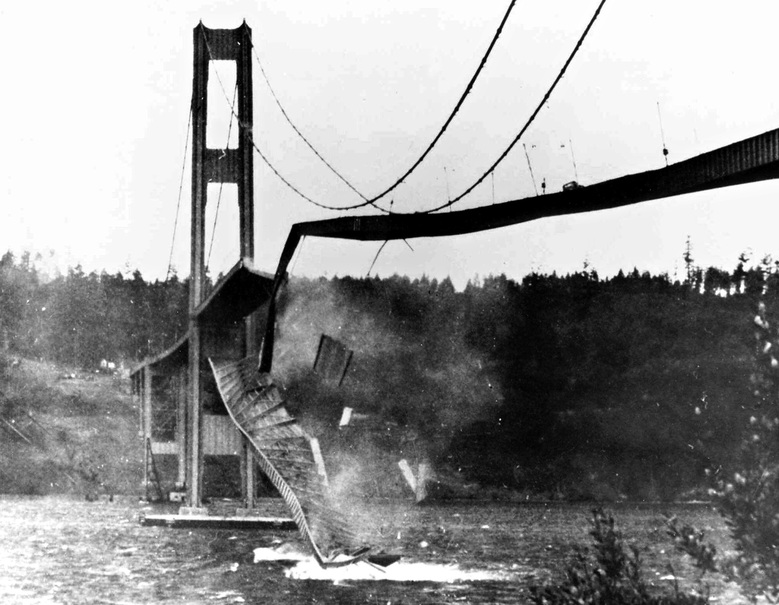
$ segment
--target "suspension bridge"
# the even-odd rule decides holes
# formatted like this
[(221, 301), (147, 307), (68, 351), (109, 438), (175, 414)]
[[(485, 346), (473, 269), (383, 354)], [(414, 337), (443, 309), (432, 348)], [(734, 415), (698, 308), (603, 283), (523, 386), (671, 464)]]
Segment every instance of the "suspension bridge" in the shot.
[[(143, 429), (151, 464), (156, 453), (177, 455), (176, 490), (184, 490), (186, 505), (181, 512), (203, 512), (203, 474), (209, 457), (229, 455), (240, 459), (244, 503), (251, 510), (254, 500), (254, 470), (257, 465), (282, 495), (297, 526), (321, 565), (342, 565), (366, 557), (371, 549), (359, 542), (344, 514), (328, 496), (327, 475), (317, 443), (287, 411), (284, 398), (272, 379), (277, 296), (284, 282), (290, 262), (303, 236), (369, 241), (447, 236), (484, 231), (549, 217), (610, 209), (653, 200), (779, 177), (779, 130), (772, 130), (659, 169), (628, 175), (587, 186), (462, 210), (451, 209), (492, 173), (527, 131), (575, 58), (604, 5), (602, 0), (556, 77), (514, 139), (487, 171), (461, 194), (443, 204), (431, 203), (427, 211), (407, 214), (392, 212), (379, 202), (415, 170), (437, 144), (473, 88), (516, 3), (512, 0), (483, 58), (454, 109), (427, 148), (393, 184), (374, 197), (364, 196), (317, 150), (291, 120), (272, 89), (273, 97), (293, 130), (336, 176), (363, 199), (358, 204), (337, 206), (308, 197), (272, 164), (253, 135), (252, 64), (259, 61), (248, 24), (234, 30), (211, 30), (200, 24), (194, 29), (194, 69), (191, 113), (192, 151), (192, 229), (189, 333), (169, 350), (142, 363), (133, 373), (134, 388), (144, 411)], [(295, 224), (290, 231), (273, 276), (254, 270), (254, 238), (253, 161), (257, 155), (283, 183), (303, 199), (320, 207), (350, 214), (324, 220)], [(240, 262), (209, 292), (205, 292), (206, 250), (205, 212), (208, 183), (237, 184), (240, 225)], [(206, 147), (208, 66), (213, 61), (235, 61), (237, 78), (232, 96), (217, 73), (221, 90), (238, 130), (238, 147), (215, 149)], [(161, 405), (158, 385), (174, 382), (175, 401), (167, 405), (178, 421), (167, 442), (154, 438), (154, 408)], [(370, 205), (381, 214), (354, 213)]]

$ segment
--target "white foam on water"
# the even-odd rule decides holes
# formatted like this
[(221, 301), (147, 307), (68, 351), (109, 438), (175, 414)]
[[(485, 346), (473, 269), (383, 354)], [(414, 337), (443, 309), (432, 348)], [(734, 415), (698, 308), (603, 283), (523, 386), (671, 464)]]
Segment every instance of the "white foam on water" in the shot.
[(254, 563), (265, 561), (289, 561), (293, 562), (298, 561), (304, 561), (312, 557), (308, 554), (300, 551), (288, 545), (283, 544), (274, 548), (264, 548), (262, 547), (254, 549)]
[(465, 570), (454, 564), (442, 564), (401, 560), (384, 567), (363, 560), (341, 567), (322, 568), (314, 557), (290, 544), (282, 544), (274, 547), (254, 549), (254, 563), (267, 562), (287, 562), (292, 565), (284, 571), (286, 578), (300, 580), (318, 580), (336, 583), (348, 581), (380, 581), (453, 583), (485, 580), (504, 580), (513, 574), (503, 571)]
[(241, 603), (245, 602), (245, 598), (238, 592), (230, 590), (231, 591), (226, 591), (218, 592), (214, 594), (209, 596), (209, 600), (229, 600), (230, 602)]
[(330, 568), (323, 568), (310, 556), (285, 571), (286, 577), (292, 579), (329, 581), (335, 583), (347, 581), (379, 581), (452, 583), (482, 580), (500, 580), (505, 578), (505, 574), (480, 570), (464, 570), (455, 565), (450, 565), (416, 562), (399, 562), (383, 567), (363, 561), (342, 567)]

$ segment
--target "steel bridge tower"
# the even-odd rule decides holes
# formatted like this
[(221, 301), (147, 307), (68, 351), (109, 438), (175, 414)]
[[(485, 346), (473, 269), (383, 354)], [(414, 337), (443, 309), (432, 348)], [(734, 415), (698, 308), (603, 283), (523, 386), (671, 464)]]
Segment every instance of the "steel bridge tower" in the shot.
[[(203, 359), (202, 326), (194, 312), (205, 300), (205, 249), (207, 192), (209, 184), (237, 184), (239, 220), (240, 258), (254, 261), (253, 153), (252, 133), (253, 119), (251, 28), (245, 22), (237, 29), (208, 29), (200, 22), (193, 32), (194, 52), (192, 103), (191, 107), (193, 140), (192, 155), (191, 244), (191, 267), (189, 301), (189, 391), (187, 416), (186, 471), (187, 500), (190, 507), (200, 507), (202, 502), (202, 476), (204, 460), (201, 442), (201, 431), (203, 383), (201, 375), (204, 369), (208, 372), (207, 360)], [(239, 131), (237, 148), (208, 148), (206, 142), (208, 119), (208, 81), (210, 61), (235, 61), (237, 109), (234, 113), (238, 121)], [(249, 450), (245, 446), (241, 463), (245, 495), (251, 504), (254, 480), (253, 475), (254, 464)], [(251, 336), (254, 330), (253, 318), (246, 318), (245, 356), (256, 352), (256, 339)]]

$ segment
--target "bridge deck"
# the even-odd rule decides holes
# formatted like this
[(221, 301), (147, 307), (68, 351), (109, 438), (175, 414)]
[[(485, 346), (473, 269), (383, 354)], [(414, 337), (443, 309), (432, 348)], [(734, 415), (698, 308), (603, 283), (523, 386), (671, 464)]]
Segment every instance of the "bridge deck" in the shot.
[(348, 217), (302, 223), (293, 226), (290, 236), (290, 241), (306, 235), (361, 240), (379, 240), (454, 235), (487, 230), (547, 217), (609, 209), (647, 201), (751, 182), (779, 178), (779, 128), (659, 169), (624, 176), (571, 190), (524, 198), (482, 207), (443, 213), (421, 214), (400, 214)]
[(290, 231), (277, 267), (268, 318), (260, 367), (263, 372), (270, 372), (272, 365), (275, 317), (275, 299), (300, 239), (307, 236), (373, 241), (456, 235), (488, 230), (548, 217), (610, 209), (652, 200), (763, 180), (779, 178), (779, 129), (775, 129), (660, 169), (628, 175), (572, 190), (514, 200), (488, 206), (450, 212), (351, 216), (294, 224)]

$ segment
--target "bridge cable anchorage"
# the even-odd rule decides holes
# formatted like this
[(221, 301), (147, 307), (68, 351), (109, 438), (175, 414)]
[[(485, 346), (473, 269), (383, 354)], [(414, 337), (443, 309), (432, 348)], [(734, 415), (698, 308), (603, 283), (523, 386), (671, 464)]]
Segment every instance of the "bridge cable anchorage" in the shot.
[[(221, 200), (223, 190), (224, 182), (220, 180), (217, 201), (208, 253), (205, 265), (206, 270), (208, 269), (212, 252)], [(234, 112), (232, 112), (228, 126), (227, 139), (225, 148), (229, 148), (229, 144), (231, 135), (234, 118)], [(238, 87), (238, 82), (236, 81), (231, 108), (234, 109), (237, 97)]]
[[(254, 150), (266, 165), (277, 177), (285, 185), (295, 193), (306, 201), (316, 206), (324, 209), (341, 211), (354, 209), (364, 207), (366, 203), (361, 203), (348, 206), (330, 206), (314, 200), (305, 194), (296, 187), (286, 178), (281, 173), (261, 150), (254, 139), (253, 135), (252, 128), (241, 119), (232, 107), (231, 112), (239, 125), (246, 132)], [(218, 83), (228, 105), (230, 105), (230, 100), (223, 82), (217, 69), (215, 71)], [(204, 41), (209, 57), (213, 62), (213, 54), (204, 31), (203, 33)]]
[(281, 103), (265, 71), (256, 48), (252, 40), (251, 47), (258, 66), (272, 97), (279, 109), (282, 115), (293, 130), (315, 155), (318, 159), (324, 163), (327, 168), (349, 188), (367, 203), (381, 211), (388, 212), (383, 208), (379, 207), (374, 201), (370, 200), (333, 166), (326, 160), (294, 123)]
[(524, 134), (540, 112), (563, 77), (583, 43), (605, 4), (606, 0), (601, 0), (593, 15), (560, 71), (543, 97), (522, 128), (512, 141), (493, 164), (470, 186), (459, 195), (451, 200), (436, 207), (420, 212), (424, 214), (433, 213), (451, 206), (459, 201), (469, 194), (489, 176), (505, 158)]
[(165, 283), (167, 283), (170, 273), (172, 265), (172, 259), (179, 216), (185, 171), (187, 154), (189, 143), (190, 132), (192, 123), (192, 106), (193, 98), (190, 103), (190, 108), (187, 127), (184, 150), (178, 195), (172, 239), (168, 265), (166, 273)]

